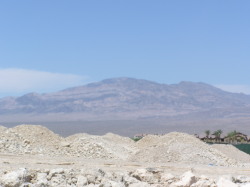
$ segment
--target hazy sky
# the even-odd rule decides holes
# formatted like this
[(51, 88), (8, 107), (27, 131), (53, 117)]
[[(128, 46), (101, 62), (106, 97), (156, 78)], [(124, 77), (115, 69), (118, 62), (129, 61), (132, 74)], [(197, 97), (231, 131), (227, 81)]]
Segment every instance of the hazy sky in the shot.
[(250, 93), (250, 0), (211, 0), (207, 1), (195, 0), (160, 0), (154, 1), (150, 0), (77, 0), (71, 1), (67, 0), (44, 0), (40, 1), (28, 0), (10, 0), (8, 1), (0, 1), (0, 96), (13, 95), (21, 95), (28, 92), (50, 92), (73, 86), (81, 85), (86, 83), (114, 77), (129, 77), (146, 79), (162, 83), (172, 84), (183, 81), (205, 82), (231, 91)]

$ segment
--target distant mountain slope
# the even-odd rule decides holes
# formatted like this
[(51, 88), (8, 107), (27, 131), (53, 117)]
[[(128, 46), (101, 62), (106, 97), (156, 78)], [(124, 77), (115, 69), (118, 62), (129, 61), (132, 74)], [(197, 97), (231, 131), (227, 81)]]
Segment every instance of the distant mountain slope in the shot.
[(250, 96), (246, 95), (226, 92), (205, 83), (183, 82), (171, 85), (157, 83), (149, 81), (129, 78), (115, 78), (101, 81), (102, 82), (93, 83), (83, 86), (66, 89), (55, 93), (42, 94), (30, 93), (21, 97), (9, 97), (0, 99), (0, 115), (21, 114), (37, 115), (60, 114), (64, 115), (66, 114), (86, 120), (95, 117), (97, 119), (108, 118), (121, 119), (156, 117), (176, 116), (181, 115), (202, 115), (224, 117), (230, 115), (246, 115), (250, 110)]

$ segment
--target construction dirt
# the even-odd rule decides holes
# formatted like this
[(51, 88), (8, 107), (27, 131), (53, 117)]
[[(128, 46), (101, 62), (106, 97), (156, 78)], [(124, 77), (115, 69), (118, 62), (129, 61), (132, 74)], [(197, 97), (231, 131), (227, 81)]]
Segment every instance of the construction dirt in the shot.
[(80, 186), (119, 187), (153, 186), (158, 187), (162, 186), (179, 187), (183, 186), (201, 187), (216, 186), (221, 187), (226, 184), (227, 187), (234, 186), (250, 186), (250, 155), (242, 152), (236, 148), (230, 145), (209, 145), (190, 135), (182, 133), (174, 132), (159, 136), (155, 135), (148, 135), (137, 142), (135, 142), (129, 138), (109, 133), (103, 136), (95, 136), (87, 134), (77, 134), (64, 138), (54, 133), (43, 126), (25, 125), (21, 125), (13, 128), (6, 128), (0, 125), (0, 161), (1, 165), (0, 174), (0, 186), (24, 186)]

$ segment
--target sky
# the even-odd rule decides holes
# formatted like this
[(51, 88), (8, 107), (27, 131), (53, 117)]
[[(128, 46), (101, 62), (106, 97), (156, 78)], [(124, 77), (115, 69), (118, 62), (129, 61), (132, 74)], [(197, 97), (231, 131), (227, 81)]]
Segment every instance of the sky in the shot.
[(104, 79), (118, 77), (129, 77), (149, 80), (161, 83), (174, 84), (184, 81), (203, 82), (216, 86), (228, 91), (250, 94), (250, 0), (237, 1), (233, 0), (211, 0), (207, 1), (193, 0), (159, 0), (155, 1), (149, 0), (77, 0), (71, 1), (67, 0), (45, 0), (41, 1), (25, 0), (10, 0), (8, 1), (0, 1), (0, 97), (11, 96), (20, 96), (26, 93), (33, 92), (43, 93), (56, 91), (70, 87), (83, 85), (92, 82), (100, 81)]

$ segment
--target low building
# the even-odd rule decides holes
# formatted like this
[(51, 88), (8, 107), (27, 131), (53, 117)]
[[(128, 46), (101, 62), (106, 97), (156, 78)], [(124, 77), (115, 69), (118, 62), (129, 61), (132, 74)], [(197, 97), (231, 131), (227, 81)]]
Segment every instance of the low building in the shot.
[(231, 136), (227, 136), (224, 138), (224, 142), (227, 143), (245, 143), (249, 142), (249, 140), (247, 136), (248, 135), (246, 135), (242, 133), (237, 132), (235, 135)]
[(218, 138), (208, 137), (204, 137), (199, 139), (205, 142), (212, 143), (223, 143), (224, 142), (224, 138)]

